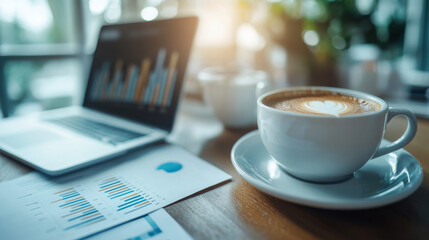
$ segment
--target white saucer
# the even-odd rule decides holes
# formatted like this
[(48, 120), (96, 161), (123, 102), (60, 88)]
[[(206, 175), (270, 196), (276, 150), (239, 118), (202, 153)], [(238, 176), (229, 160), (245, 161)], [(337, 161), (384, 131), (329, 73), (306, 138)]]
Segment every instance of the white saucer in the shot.
[[(320, 184), (303, 181), (293, 177), (280, 169), (274, 160), (265, 149), (257, 130), (245, 135), (235, 143), (231, 153), (232, 162), (235, 168), (244, 179), (259, 190), (284, 200), (307, 206), (329, 209), (364, 209), (377, 207), (393, 203), (405, 198), (411, 194), (421, 185), (423, 178), (422, 168), (418, 161), (409, 153), (402, 149), (369, 161), (366, 165), (354, 173), (352, 178), (343, 182), (328, 184)], [(390, 143), (384, 139), (382, 144)]]

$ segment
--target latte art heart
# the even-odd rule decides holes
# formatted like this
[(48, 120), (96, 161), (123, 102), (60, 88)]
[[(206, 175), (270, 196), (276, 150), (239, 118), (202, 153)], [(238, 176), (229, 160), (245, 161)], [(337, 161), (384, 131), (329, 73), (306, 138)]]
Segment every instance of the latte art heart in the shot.
[(347, 103), (336, 101), (326, 100), (324, 101), (313, 101), (303, 102), (301, 105), (302, 108), (304, 108), (303, 110), (315, 113), (332, 115), (337, 116), (344, 114), (346, 114), (350, 108)]
[(326, 91), (318, 92), (309, 91), (307, 92), (294, 93), (291, 97), (286, 98), (285, 94), (274, 95), (264, 99), (264, 103), (276, 109), (284, 111), (308, 114), (325, 115), (339, 117), (345, 115), (363, 113), (368, 112), (377, 111), (382, 107), (377, 102), (339, 94), (337, 93), (331, 93)]

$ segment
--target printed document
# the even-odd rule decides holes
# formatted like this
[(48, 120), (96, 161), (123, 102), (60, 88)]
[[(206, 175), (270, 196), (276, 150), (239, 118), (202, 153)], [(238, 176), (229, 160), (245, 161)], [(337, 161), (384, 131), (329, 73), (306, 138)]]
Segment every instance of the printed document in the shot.
[(17, 179), (0, 184), (0, 232), (3, 239), (75, 239), (87, 236), (147, 214), (199, 191), (232, 178), (229, 175), (199, 158), (178, 147), (166, 144), (151, 147), (85, 170), (54, 178), (35, 172), (26, 175)]

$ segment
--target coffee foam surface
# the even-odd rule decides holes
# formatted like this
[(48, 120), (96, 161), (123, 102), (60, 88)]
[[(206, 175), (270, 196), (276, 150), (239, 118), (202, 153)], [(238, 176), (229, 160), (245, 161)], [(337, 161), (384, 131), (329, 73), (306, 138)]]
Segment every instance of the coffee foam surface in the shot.
[(276, 109), (285, 111), (310, 114), (329, 115), (338, 117), (344, 115), (354, 114), (368, 112), (378, 111), (381, 107), (379, 104), (373, 101), (367, 100), (325, 91), (321, 91), (319, 92), (303, 92), (300, 94), (295, 93), (290, 96), (283, 94), (283, 96), (276, 96), (265, 104)]
[(352, 107), (347, 103), (337, 101), (327, 100), (316, 100), (312, 101), (305, 101), (299, 106), (303, 108), (303, 111), (307, 111), (316, 113), (333, 115), (337, 116), (349, 112)]

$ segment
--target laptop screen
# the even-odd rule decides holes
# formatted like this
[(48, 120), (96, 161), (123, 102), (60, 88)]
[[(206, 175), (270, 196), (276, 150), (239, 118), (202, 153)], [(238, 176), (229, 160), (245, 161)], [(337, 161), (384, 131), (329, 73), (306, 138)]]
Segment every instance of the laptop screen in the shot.
[(97, 46), (94, 54), (83, 106), (93, 109), (143, 123), (170, 131), (173, 124), (181, 88), (197, 24), (197, 17), (187, 17), (174, 19), (103, 26), (101, 30)]

